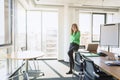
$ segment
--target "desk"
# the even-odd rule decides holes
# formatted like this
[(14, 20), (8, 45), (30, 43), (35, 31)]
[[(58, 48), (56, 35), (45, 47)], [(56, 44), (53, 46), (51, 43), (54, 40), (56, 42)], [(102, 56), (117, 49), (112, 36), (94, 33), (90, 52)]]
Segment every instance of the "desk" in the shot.
[[(95, 61), (93, 62), (103, 70), (106, 72), (119, 80), (120, 80), (120, 66), (109, 66), (104, 63), (106, 61), (107, 61), (109, 60), (105, 57), (86, 57), (89, 59), (93, 61)], [(111, 53), (107, 53), (108, 57), (109, 55), (112, 56), (112, 54)]]
[(26, 67), (26, 72), (28, 72), (28, 60), (33, 59), (40, 57), (44, 56), (43, 55), (43, 53), (39, 51), (21, 51), (19, 52), (7, 55), (7, 58), (11, 59), (20, 60), (25, 60), (26, 62), (25, 61)]

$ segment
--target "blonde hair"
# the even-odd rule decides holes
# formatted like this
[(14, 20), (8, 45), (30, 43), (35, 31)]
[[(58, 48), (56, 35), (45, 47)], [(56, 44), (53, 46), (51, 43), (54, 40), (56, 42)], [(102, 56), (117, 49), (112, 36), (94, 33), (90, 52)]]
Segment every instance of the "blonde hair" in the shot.
[(77, 30), (76, 32), (80, 30), (79, 29), (76, 23), (74, 23), (73, 25), (72, 23), (71, 32), (71, 36), (73, 33), (72, 27), (73, 27), (74, 25)]

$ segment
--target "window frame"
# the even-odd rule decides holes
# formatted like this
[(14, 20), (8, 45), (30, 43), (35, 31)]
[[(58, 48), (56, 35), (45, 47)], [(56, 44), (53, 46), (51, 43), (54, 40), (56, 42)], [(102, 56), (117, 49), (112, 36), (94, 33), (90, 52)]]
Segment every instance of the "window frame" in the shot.
[(93, 40), (93, 23), (94, 25), (93, 20), (93, 16), (94, 14), (97, 15), (95, 14), (100, 15), (104, 15), (104, 24), (106, 24), (107, 18), (107, 13), (92, 13), (92, 17), (90, 18), (92, 18), (91, 22), (92, 20), (91, 25), (91, 42), (100, 42), (100, 40), (96, 41), (98, 40)]

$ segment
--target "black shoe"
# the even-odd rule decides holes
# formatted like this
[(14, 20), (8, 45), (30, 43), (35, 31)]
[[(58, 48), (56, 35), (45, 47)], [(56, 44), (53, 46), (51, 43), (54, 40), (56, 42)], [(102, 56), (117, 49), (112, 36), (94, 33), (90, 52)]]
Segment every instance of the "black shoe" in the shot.
[(74, 72), (70, 71), (65, 74), (72, 74)]

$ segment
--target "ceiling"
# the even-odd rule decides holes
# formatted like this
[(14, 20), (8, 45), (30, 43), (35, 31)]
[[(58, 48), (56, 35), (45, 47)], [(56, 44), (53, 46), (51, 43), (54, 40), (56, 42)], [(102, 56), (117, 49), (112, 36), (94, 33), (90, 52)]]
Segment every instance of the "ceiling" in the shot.
[(68, 4), (73, 5), (86, 6), (103, 6), (116, 7), (120, 7), (120, 0), (34, 0), (34, 3), (37, 5), (41, 5), (39, 4), (44, 5), (42, 4), (49, 5), (61, 5)]
[(103, 8), (115, 8), (120, 9), (120, 0), (18, 0), (23, 3), (24, 2), (26, 1), (28, 5), (28, 7), (34, 7), (43, 5), (46, 6), (50, 6), (48, 5), (53, 6), (63, 6), (67, 4), (67, 5), (72, 6), (84, 7), (88, 7)]

